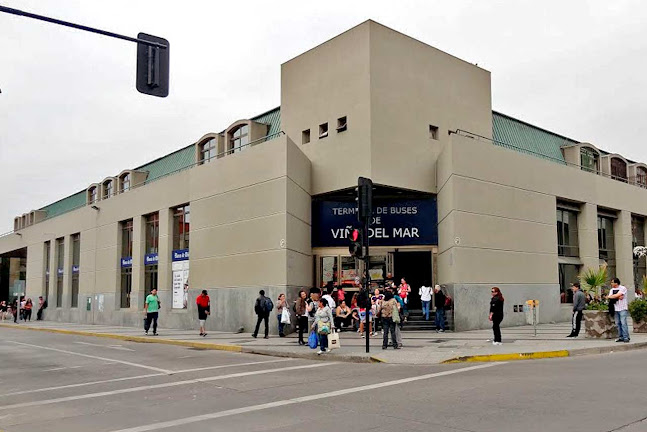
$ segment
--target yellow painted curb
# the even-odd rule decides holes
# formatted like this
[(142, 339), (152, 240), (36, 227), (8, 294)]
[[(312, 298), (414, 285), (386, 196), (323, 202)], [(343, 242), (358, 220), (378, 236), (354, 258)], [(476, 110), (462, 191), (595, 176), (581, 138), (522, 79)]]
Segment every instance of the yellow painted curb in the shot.
[(375, 356), (371, 356), (370, 358), (371, 362), (378, 363), (389, 363), (385, 360), (381, 359), (380, 358)]
[(16, 329), (39, 331), (62, 334), (96, 337), (107, 338), (133, 342), (142, 343), (151, 343), (172, 345), (189, 347), (201, 349), (226, 351), (231, 352), (242, 352), (242, 346), (236, 345), (186, 341), (160, 338), (156, 337), (147, 337), (122, 335), (107, 333), (102, 333), (71, 330), (45, 328), (31, 327), (23, 325), (19, 326), (4, 324), (0, 324), (0, 327)]
[(443, 361), (442, 364), (469, 362), (496, 362), (503, 361), (526, 360), (551, 358), (568, 357), (570, 354), (568, 350), (560, 350), (556, 351), (531, 352), (527, 353), (512, 353), (500, 354), (482, 355), (466, 356), (458, 357)]

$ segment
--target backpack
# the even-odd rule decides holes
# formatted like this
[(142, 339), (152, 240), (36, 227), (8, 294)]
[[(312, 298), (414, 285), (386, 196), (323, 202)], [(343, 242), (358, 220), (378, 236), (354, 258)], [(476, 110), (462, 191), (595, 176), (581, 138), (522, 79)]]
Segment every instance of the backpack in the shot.
[(268, 313), (272, 311), (274, 306), (272, 301), (269, 297), (265, 297), (263, 307), (264, 312)]
[(261, 315), (263, 311), (261, 307), (261, 297), (257, 298), (254, 306), (254, 310), (257, 315)]
[(453, 309), (452, 308), (452, 300), (451, 296), (447, 295), (445, 299), (444, 309), (449, 310)]

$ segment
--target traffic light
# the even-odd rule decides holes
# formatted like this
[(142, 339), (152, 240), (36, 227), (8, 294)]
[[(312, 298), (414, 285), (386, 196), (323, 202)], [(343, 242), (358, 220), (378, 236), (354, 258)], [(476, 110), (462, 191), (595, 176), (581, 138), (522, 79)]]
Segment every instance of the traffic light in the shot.
[(349, 231), (348, 238), (350, 242), (349, 247), (349, 251), (352, 256), (358, 258), (363, 258), (363, 250), (362, 233), (360, 229), (354, 228)]
[(161, 97), (166, 97), (169, 93), (169, 56), (170, 46), (167, 40), (162, 38), (142, 33), (138, 33), (138, 39), (154, 42), (167, 46), (163, 48), (138, 43), (137, 50), (137, 58), (136, 87), (139, 92), (150, 95)]
[(372, 214), (372, 196), (373, 184), (371, 180), (363, 177), (359, 177), (358, 180), (357, 196), (358, 206), (358, 221), (363, 222), (371, 218)]

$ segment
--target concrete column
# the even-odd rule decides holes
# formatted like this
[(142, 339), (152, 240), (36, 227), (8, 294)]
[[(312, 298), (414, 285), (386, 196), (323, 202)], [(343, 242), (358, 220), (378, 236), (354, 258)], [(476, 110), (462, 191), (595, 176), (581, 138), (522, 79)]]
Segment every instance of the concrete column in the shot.
[(172, 240), (172, 214), (171, 210), (167, 208), (159, 211), (159, 239), (158, 262), (158, 294), (160, 297), (162, 308), (171, 310), (172, 303), (172, 269), (171, 262)]
[(614, 237), (616, 256), (616, 272), (618, 277), (631, 294), (632, 299), (635, 287), (633, 269), (632, 233), (631, 226), (631, 212), (624, 210), (619, 212), (619, 216), (614, 225)]
[(599, 268), (599, 250), (597, 229), (597, 207), (595, 204), (587, 203), (581, 206), (581, 210), (578, 219), (579, 250), (580, 258), (585, 268)]
[(143, 310), (145, 285), (144, 274), (145, 236), (145, 219), (141, 216), (135, 216), (133, 219), (133, 238), (132, 289), (130, 303), (132, 308)]

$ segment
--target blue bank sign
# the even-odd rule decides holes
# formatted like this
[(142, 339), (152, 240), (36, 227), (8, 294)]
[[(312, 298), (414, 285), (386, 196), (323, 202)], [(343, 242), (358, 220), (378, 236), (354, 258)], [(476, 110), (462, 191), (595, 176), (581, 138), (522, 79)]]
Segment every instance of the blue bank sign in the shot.
[(144, 257), (144, 264), (147, 265), (156, 265), (158, 262), (158, 254), (156, 253), (152, 253), (150, 254), (146, 254)]
[(122, 257), (120, 260), (121, 267), (123, 268), (127, 268), (132, 267), (132, 257)]
[[(374, 202), (373, 215), (369, 231), (370, 245), (375, 246), (438, 245), (436, 197), (426, 199), (416, 200), (382, 200)], [(312, 208), (312, 247), (329, 247), (348, 246), (348, 226), (360, 227), (357, 218), (357, 206), (356, 202), (332, 201), (313, 201)]]
[(184, 261), (189, 259), (189, 249), (180, 249), (178, 250), (173, 250), (172, 253), (172, 261)]

